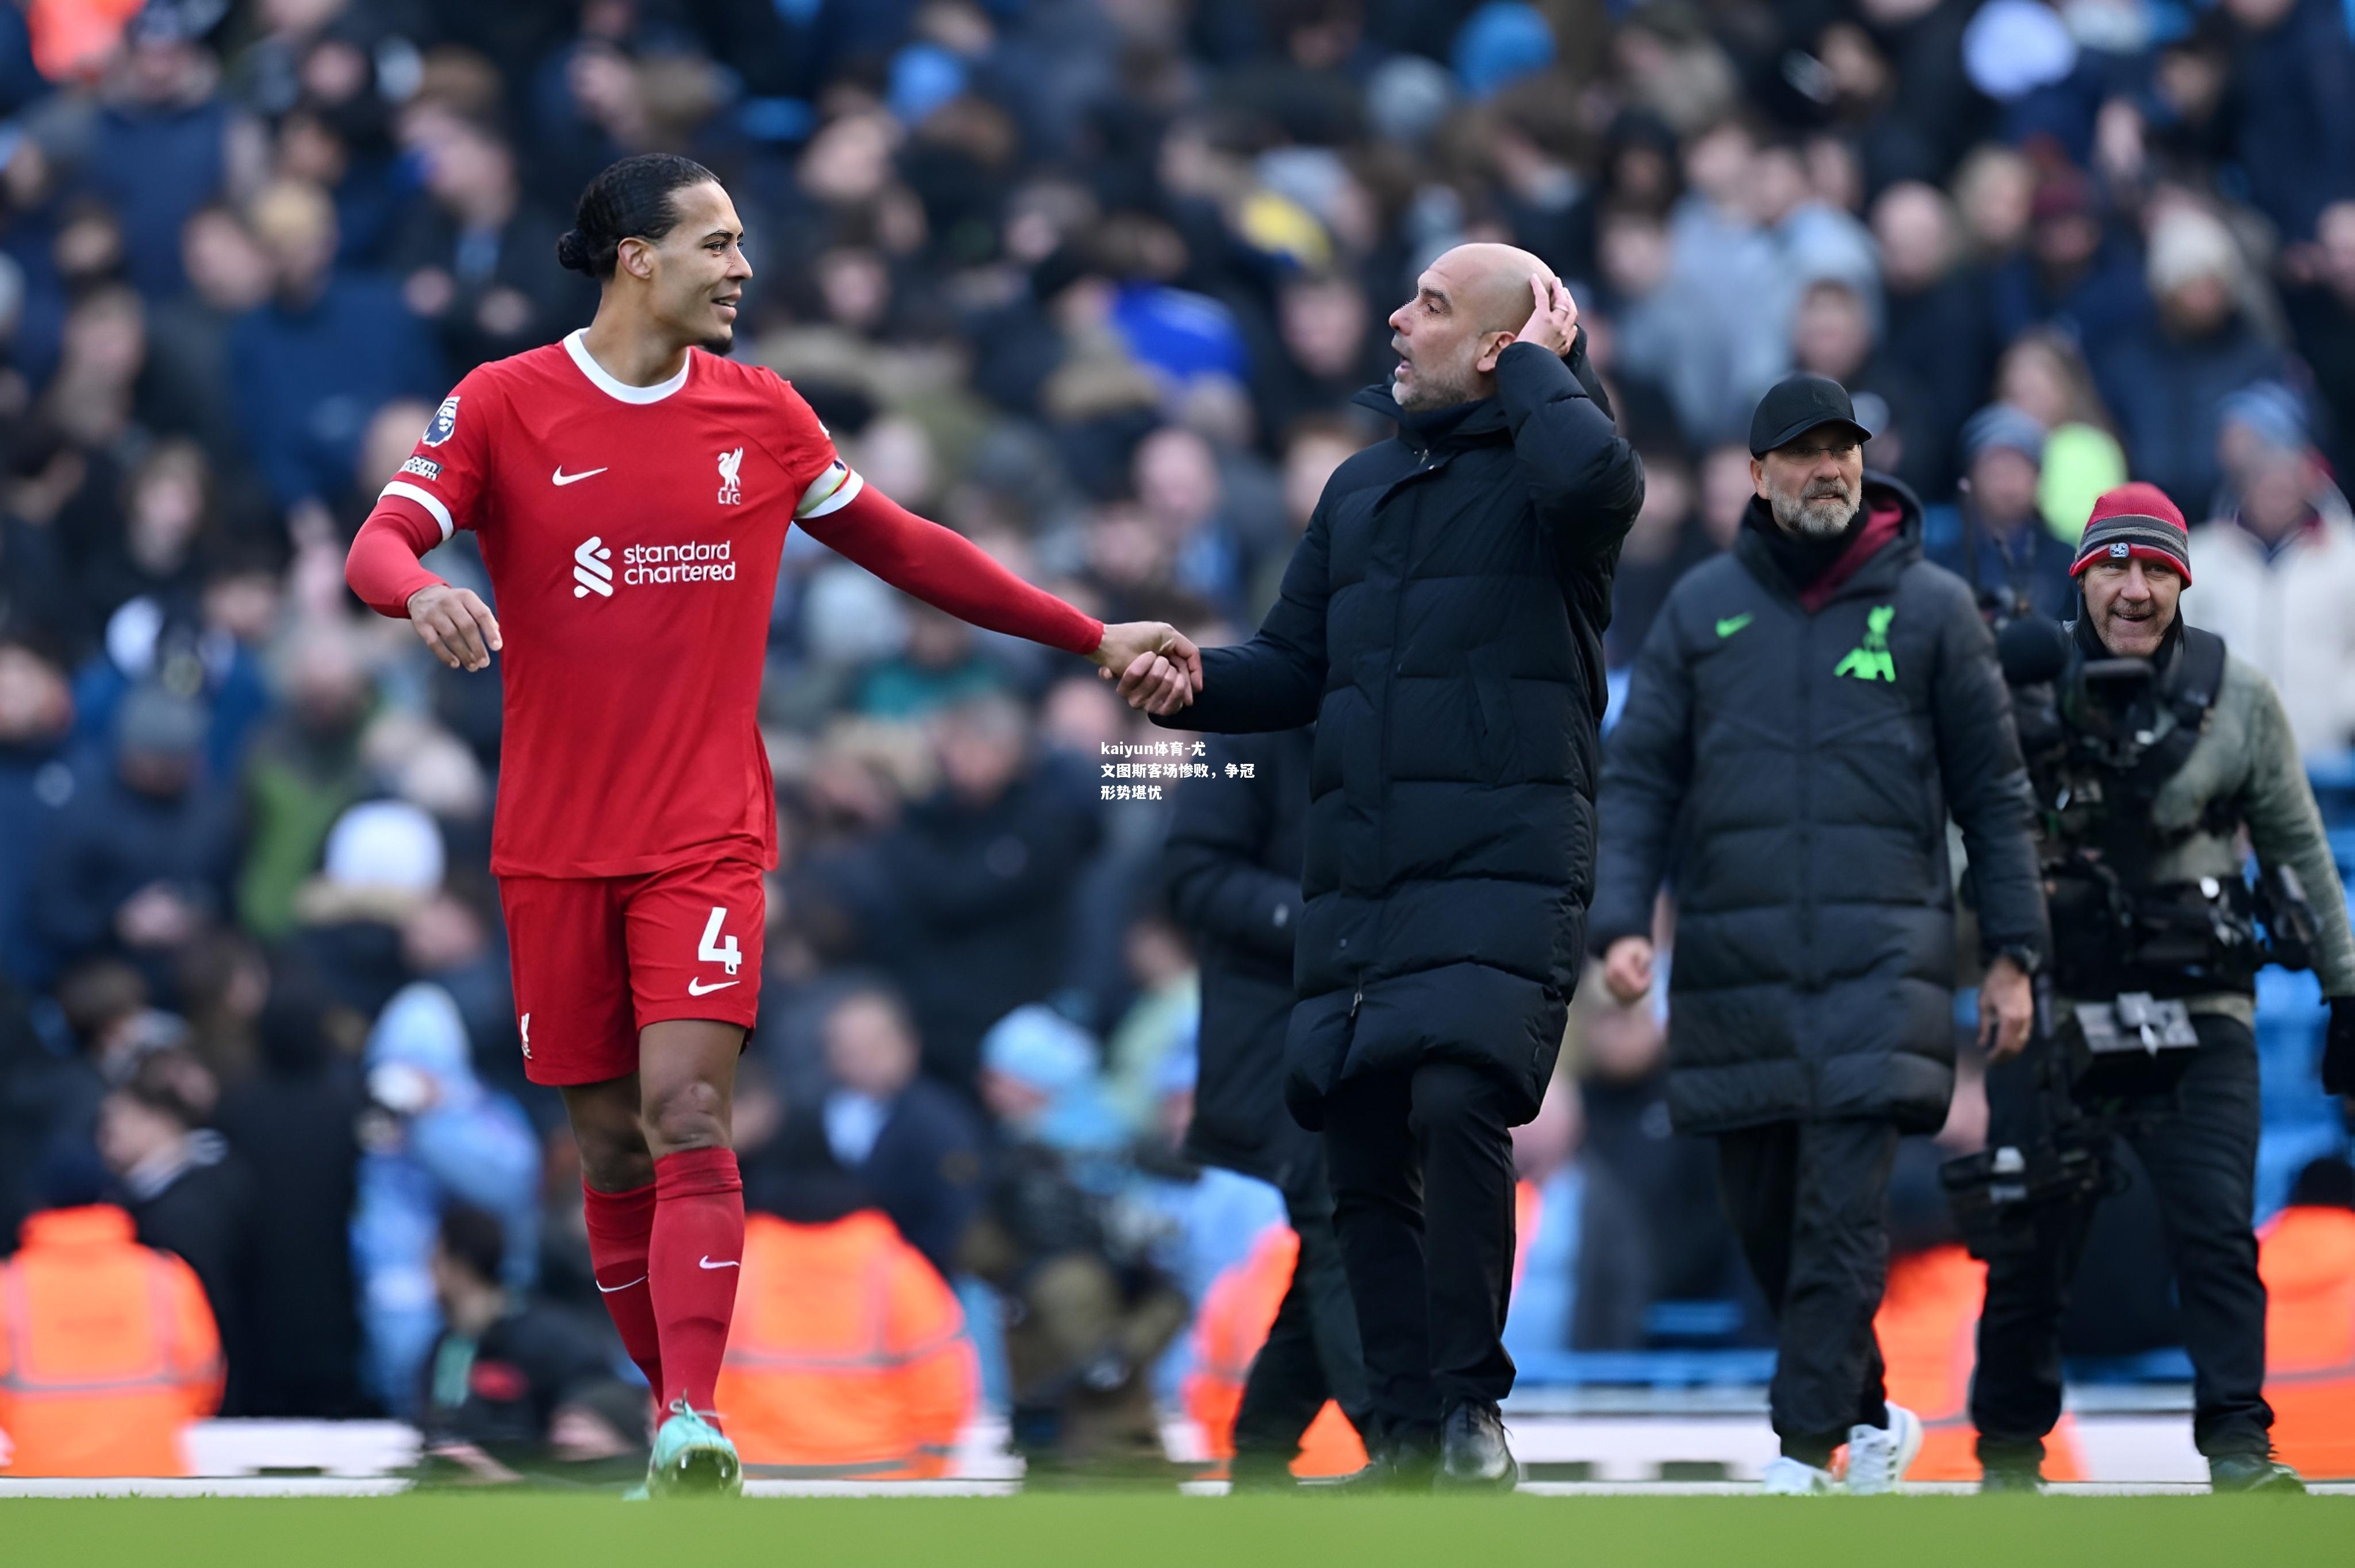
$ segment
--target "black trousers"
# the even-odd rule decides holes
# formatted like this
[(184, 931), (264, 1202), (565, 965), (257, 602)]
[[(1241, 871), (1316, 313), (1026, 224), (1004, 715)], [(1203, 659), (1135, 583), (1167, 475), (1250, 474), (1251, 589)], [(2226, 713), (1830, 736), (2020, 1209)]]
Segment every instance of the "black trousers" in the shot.
[[(2153, 1184), (2168, 1252), (2176, 1274), (2184, 1335), (2195, 1373), (2194, 1441), (2207, 1456), (2269, 1453), (2272, 1414), (2263, 1396), (2266, 1301), (2253, 1225), (2254, 1172), (2260, 1129), (2259, 1069), (2250, 1028), (2227, 1016), (2194, 1015), (2199, 1044), (2175, 1092), (2130, 1106), (2116, 1135), (2129, 1141)], [(2039, 1459), (2062, 1404), (2062, 1321), (2095, 1205), (2090, 1202), (2041, 1211), (2031, 1254), (1990, 1264), (1971, 1394), (1971, 1413), (1984, 1465), (2018, 1466)], [(2036, 1107), (2032, 1061), (2025, 1057), (1990, 1071), (1990, 1142), (2011, 1143), (2031, 1135)]]
[(1771, 1416), (1785, 1455), (1821, 1467), (1855, 1425), (1886, 1425), (1883, 1364), (1873, 1329), (1887, 1275), (1886, 1196), (1900, 1137), (1894, 1123), (1880, 1119), (1840, 1119), (1774, 1123), (1717, 1136), (1723, 1200), (1750, 1266), (1777, 1324), (1778, 1356), (1770, 1391)]
[(1357, 1319), (1334, 1220), (1333, 1199), (1319, 1160), (1303, 1161), (1307, 1168), (1284, 1193), (1289, 1223), (1300, 1239), (1298, 1261), (1267, 1339), (1249, 1369), (1233, 1432), (1236, 1467), (1277, 1471), (1297, 1456), (1301, 1438), (1329, 1397), (1363, 1434), (1369, 1424), (1369, 1396)]
[(1446, 1409), (1464, 1403), (1499, 1403), (1511, 1390), (1515, 1368), (1501, 1341), (1514, 1251), (1514, 1174), (1508, 1123), (1509, 1094), (1500, 1077), (1453, 1062), (1428, 1062), (1407, 1071), (1347, 1080), (1328, 1097), (1324, 1138), (1340, 1248), (1362, 1343), (1372, 1420), (1369, 1448), (1430, 1441)]

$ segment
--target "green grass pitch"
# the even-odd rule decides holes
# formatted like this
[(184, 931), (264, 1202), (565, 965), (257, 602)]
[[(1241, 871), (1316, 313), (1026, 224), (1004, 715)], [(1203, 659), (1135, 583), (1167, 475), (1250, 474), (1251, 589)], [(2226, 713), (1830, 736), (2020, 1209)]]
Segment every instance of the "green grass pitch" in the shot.
[(998, 1499), (802, 1499), (632, 1505), (602, 1496), (442, 1495), (350, 1499), (16, 1499), (0, 1502), (0, 1563), (57, 1568), (276, 1567), (531, 1568), (643, 1563), (687, 1568), (760, 1564), (919, 1565), (922, 1568), (1237, 1568), (1392, 1564), (1455, 1568), (1512, 1564), (1829, 1568), (1876, 1562), (1909, 1568), (2016, 1568), (2041, 1564), (2273, 1568), (2355, 1563), (2355, 1503), (2344, 1499), (2210, 1498), (1781, 1499), (1740, 1498), (1189, 1499), (1156, 1495), (1035, 1496)]

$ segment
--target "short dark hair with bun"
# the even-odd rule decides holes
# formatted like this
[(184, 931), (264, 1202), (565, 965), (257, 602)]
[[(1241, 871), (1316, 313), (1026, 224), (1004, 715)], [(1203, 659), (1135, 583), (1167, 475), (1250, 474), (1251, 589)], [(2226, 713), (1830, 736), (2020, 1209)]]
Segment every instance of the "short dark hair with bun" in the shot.
[(632, 237), (658, 241), (678, 223), (676, 192), (699, 183), (719, 183), (711, 171), (687, 156), (657, 153), (634, 155), (610, 165), (592, 179), (578, 200), (574, 226), (557, 241), (557, 259), (564, 268), (604, 280), (614, 275), (619, 243)]

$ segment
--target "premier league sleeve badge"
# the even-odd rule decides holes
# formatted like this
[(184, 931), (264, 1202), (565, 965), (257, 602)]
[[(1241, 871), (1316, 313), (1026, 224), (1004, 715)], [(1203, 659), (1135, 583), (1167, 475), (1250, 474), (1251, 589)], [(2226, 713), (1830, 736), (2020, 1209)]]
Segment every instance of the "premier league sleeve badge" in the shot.
[(454, 392), (443, 400), (430, 423), (423, 436), (423, 445), (439, 446), (447, 440), (453, 432), (460, 398)]

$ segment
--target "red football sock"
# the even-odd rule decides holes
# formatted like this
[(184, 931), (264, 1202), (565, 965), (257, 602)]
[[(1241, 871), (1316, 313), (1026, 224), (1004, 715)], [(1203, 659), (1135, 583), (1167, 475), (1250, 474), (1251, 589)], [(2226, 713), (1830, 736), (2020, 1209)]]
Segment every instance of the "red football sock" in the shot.
[(663, 1388), (659, 1340), (650, 1281), (649, 1249), (656, 1209), (657, 1186), (654, 1183), (622, 1192), (602, 1192), (584, 1184), (584, 1212), (593, 1277), (627, 1353), (646, 1378), (651, 1394), (659, 1398)]
[(734, 1152), (724, 1148), (679, 1151), (657, 1158), (655, 1211), (649, 1261), (663, 1377), (661, 1398), (665, 1407), (682, 1396), (698, 1412), (715, 1411), (715, 1389), (724, 1353), (739, 1277), (745, 1226), (741, 1178)]

